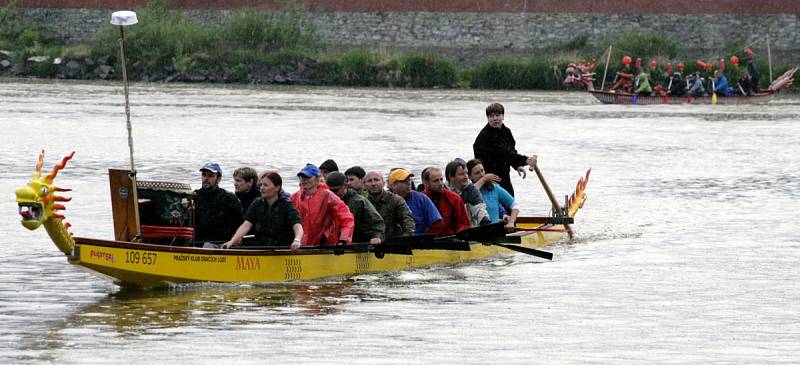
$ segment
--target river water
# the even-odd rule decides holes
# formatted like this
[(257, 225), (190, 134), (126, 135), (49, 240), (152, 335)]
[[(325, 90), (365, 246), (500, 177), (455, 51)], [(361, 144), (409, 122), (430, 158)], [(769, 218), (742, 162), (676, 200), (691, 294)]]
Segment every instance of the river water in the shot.
[[(242, 165), (280, 170), (288, 191), (296, 191), (296, 171), (306, 163), (334, 158), (342, 169), (356, 164), (383, 172), (400, 165), (415, 171), (457, 157), (470, 158), (473, 139), (485, 123), (483, 108), (496, 100), (506, 105), (506, 125), (513, 130), (521, 153), (537, 153), (541, 170), (558, 197), (571, 192), (577, 179), (591, 166), (587, 203), (575, 221), (576, 239), (547, 247), (556, 254), (552, 263), (520, 254), (467, 264), (293, 284), (259, 285), (197, 284), (157, 290), (126, 290), (67, 263), (42, 230), (31, 232), (20, 226), (13, 190), (30, 180), (40, 148), (47, 151), (45, 170), (73, 149), (77, 155), (58, 176), (57, 185), (74, 189), (65, 214), (76, 236), (113, 238), (106, 168), (129, 168), (123, 97), (119, 83), (0, 82), (0, 343), (0, 363), (347, 363), (366, 364), (389, 363), (797, 363), (800, 350), (800, 237), (796, 204), (800, 194), (800, 98), (785, 97), (765, 106), (606, 106), (581, 93), (555, 93), (458, 90), (214, 87), (187, 85), (132, 84), (131, 103), (136, 164), (141, 179), (183, 181), (199, 186), (198, 168), (206, 161), (220, 162), (226, 177), (222, 185), (232, 191), (231, 171)], [(525, 216), (547, 214), (548, 201), (535, 176), (512, 178)]]

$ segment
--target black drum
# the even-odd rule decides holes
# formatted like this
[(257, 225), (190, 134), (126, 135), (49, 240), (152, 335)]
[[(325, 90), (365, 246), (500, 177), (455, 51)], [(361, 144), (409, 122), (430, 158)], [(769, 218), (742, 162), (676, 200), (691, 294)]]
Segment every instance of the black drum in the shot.
[(137, 181), (137, 189), (139, 204), (139, 212), (142, 238), (142, 242), (183, 246), (192, 243), (194, 222), (193, 214), (194, 208), (194, 194), (190, 184), (170, 182), (148, 181)]

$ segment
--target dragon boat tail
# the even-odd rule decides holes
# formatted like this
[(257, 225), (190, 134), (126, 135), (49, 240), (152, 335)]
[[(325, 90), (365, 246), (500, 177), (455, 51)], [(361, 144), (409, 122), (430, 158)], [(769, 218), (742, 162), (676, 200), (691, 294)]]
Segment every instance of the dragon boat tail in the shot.
[(42, 150), (32, 179), (27, 185), (16, 190), (22, 225), (31, 230), (44, 226), (53, 242), (66, 256), (69, 263), (80, 266), (101, 277), (109, 278), (118, 283), (144, 287), (197, 282), (277, 282), (317, 279), (469, 261), (517, 251), (539, 253), (537, 249), (562, 238), (565, 233), (565, 225), (571, 223), (586, 199), (585, 189), (588, 182), (590, 170), (578, 182), (574, 192), (560, 209), (566, 212), (564, 216), (534, 217), (520, 217), (517, 222), (517, 232), (497, 235), (459, 235), (458, 239), (437, 243), (431, 236), (413, 244), (388, 242), (381, 245), (356, 244), (336, 247), (304, 246), (301, 250), (293, 252), (284, 247), (265, 247), (253, 249), (215, 249), (190, 247), (193, 233), (190, 190), (187, 184), (135, 181), (127, 170), (109, 170), (114, 221), (115, 240), (74, 237), (60, 212), (66, 208), (60, 203), (71, 200), (55, 194), (69, 190), (54, 185), (57, 174), (73, 156), (75, 152), (65, 157), (49, 173), (42, 175), (45, 154)]

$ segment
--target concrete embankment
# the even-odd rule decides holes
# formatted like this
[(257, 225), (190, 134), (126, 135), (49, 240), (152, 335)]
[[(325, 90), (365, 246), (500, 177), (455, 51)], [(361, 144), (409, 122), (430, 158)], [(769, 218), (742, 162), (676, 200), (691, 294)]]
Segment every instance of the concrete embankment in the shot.
[[(373, 1), (365, 0), (304, 0), (296, 3), (308, 11), (311, 20), (324, 40), (332, 45), (378, 47), (393, 49), (434, 51), (462, 64), (471, 65), (486, 57), (507, 58), (530, 56), (543, 47), (568, 42), (578, 36), (585, 36), (592, 42), (606, 35), (638, 29), (665, 33), (680, 42), (694, 56), (716, 55), (733, 41), (766, 50), (765, 40), (769, 35), (772, 55), (776, 62), (795, 63), (800, 60), (800, 2), (793, 0), (752, 1), (748, 0), (722, 0), (714, 1), (674, 0), (667, 2), (640, 0), (595, 1), (573, 0), (489, 0), (485, 1), (445, 0), (436, 1), (410, 0)], [(144, 6), (145, 0), (111, 0), (107, 1), (75, 0), (50, 1), (32, 0), (17, 0), (16, 4), (28, 17), (43, 19), (57, 32), (69, 37), (72, 43), (87, 43), (99, 27), (108, 22), (110, 11)], [(258, 0), (174, 0), (169, 3), (187, 15), (208, 24), (218, 23), (219, 19), (233, 10), (249, 7), (265, 10), (279, 10), (285, 3), (280, 1)], [(9, 0), (0, 0), (0, 5), (5, 5)]]

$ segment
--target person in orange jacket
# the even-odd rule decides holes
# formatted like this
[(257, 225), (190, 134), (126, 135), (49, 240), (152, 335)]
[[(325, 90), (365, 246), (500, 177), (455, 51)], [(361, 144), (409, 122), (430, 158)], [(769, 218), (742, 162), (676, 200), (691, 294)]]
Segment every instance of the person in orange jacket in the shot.
[(617, 72), (616, 77), (618, 81), (612, 85), (611, 90), (621, 90), (627, 93), (633, 93), (633, 84), (634, 72), (629, 65), (625, 65), (623, 69)]
[(334, 193), (326, 189), (320, 189), (320, 171), (314, 164), (307, 164), (297, 175), (300, 181), (300, 190), (291, 195), (290, 199), (294, 204), (300, 215), (304, 232), (301, 240), (303, 245), (324, 245), (351, 244), (354, 230), (354, 217), (345, 203)]

